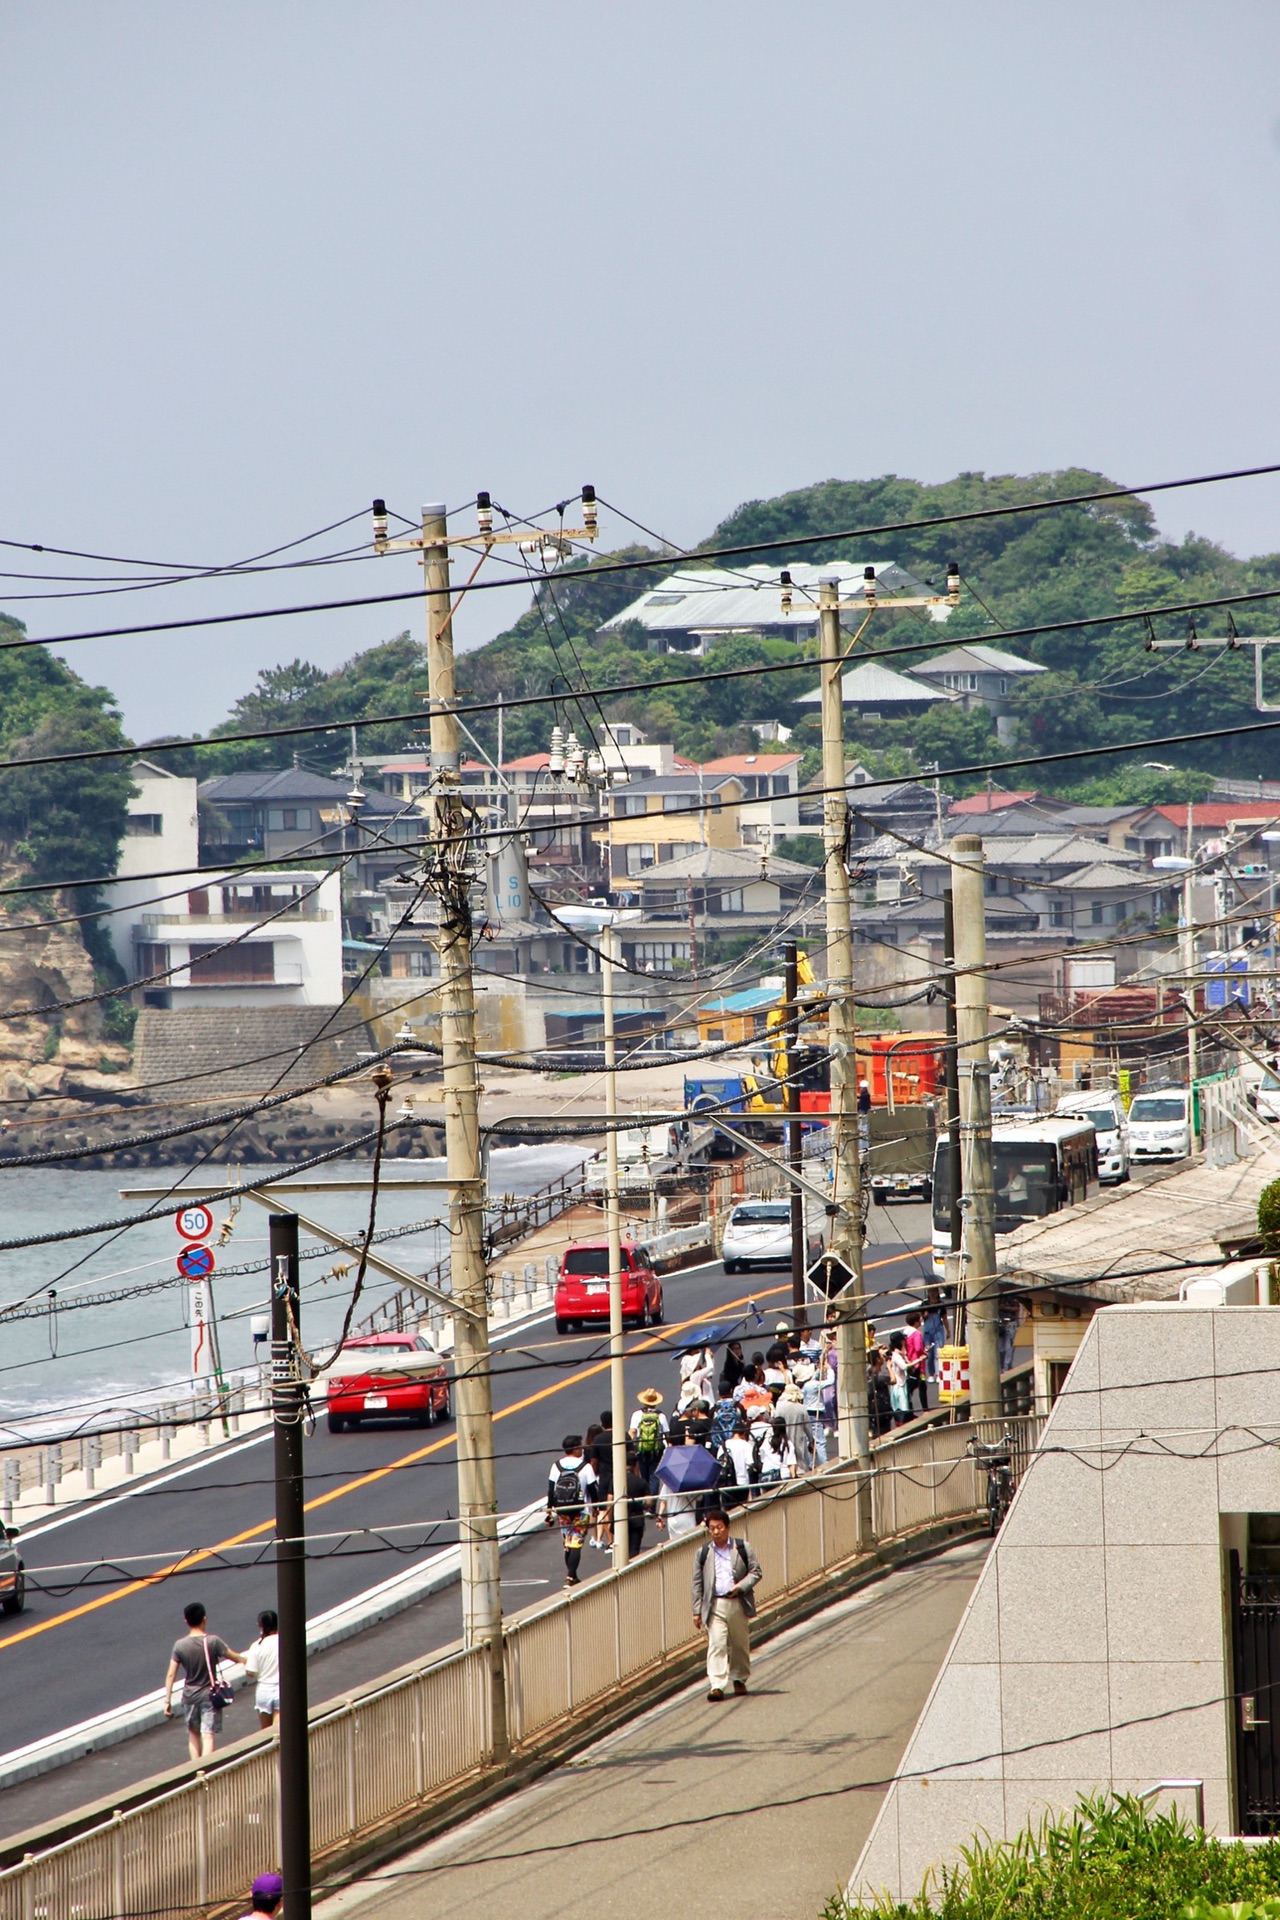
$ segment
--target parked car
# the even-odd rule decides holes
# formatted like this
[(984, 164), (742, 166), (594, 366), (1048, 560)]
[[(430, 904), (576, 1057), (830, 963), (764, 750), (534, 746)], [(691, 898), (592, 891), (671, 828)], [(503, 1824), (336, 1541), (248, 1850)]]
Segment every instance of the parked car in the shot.
[[(587, 1321), (609, 1321), (609, 1239), (602, 1237), (573, 1242), (562, 1256), (555, 1296), (555, 1322), (557, 1333), (566, 1334)], [(666, 1315), (662, 1282), (654, 1270), (649, 1249), (624, 1239), (621, 1250), (622, 1313), (624, 1326), (660, 1325)]]
[(1175, 1160), (1188, 1156), (1193, 1148), (1191, 1096), (1187, 1089), (1173, 1087), (1141, 1093), (1133, 1100), (1128, 1115), (1132, 1160)]
[(1257, 1083), (1253, 1103), (1259, 1117), (1265, 1120), (1280, 1120), (1280, 1077), (1268, 1069)]
[[(790, 1268), (792, 1247), (789, 1198), (742, 1201), (731, 1210), (722, 1237), (720, 1255), (726, 1274), (749, 1270), (753, 1267), (778, 1266)], [(823, 1242), (814, 1204), (806, 1199), (806, 1264), (821, 1254)]]
[(452, 1413), (448, 1369), (436, 1348), (421, 1334), (391, 1332), (349, 1337), (323, 1376), (327, 1400), (329, 1430), (334, 1433), (361, 1426), (365, 1420), (405, 1419), (418, 1426), (431, 1427)]
[(1103, 1091), (1076, 1094), (1059, 1100), (1057, 1111), (1060, 1116), (1085, 1118), (1093, 1125), (1097, 1138), (1099, 1184), (1119, 1184), (1130, 1178), (1130, 1152), (1129, 1125), (1122, 1101), (1117, 1091)]
[(18, 1528), (7, 1526), (0, 1530), (0, 1611), (7, 1615), (20, 1614), (25, 1605), (25, 1565), (15, 1544), (19, 1536)]

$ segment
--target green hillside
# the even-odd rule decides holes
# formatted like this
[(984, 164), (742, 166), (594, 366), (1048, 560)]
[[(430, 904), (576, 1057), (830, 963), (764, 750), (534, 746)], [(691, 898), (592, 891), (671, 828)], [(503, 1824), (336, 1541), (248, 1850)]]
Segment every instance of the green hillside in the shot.
[[(936, 487), (893, 476), (866, 482), (831, 481), (740, 507), (713, 530), (703, 547), (764, 542), (759, 559), (894, 561), (939, 584), (950, 560), (958, 560), (967, 591), (940, 644), (938, 629), (902, 616), (878, 618), (863, 645), (869, 652), (918, 640), (936, 649), (967, 636), (999, 641), (1001, 629), (1124, 611), (1154, 603), (1280, 587), (1280, 553), (1242, 561), (1208, 540), (1164, 541), (1149, 508), (1138, 500), (782, 550), (766, 543), (1106, 487), (1105, 475), (1077, 469), (1024, 476), (963, 475)], [(646, 654), (638, 629), (598, 637), (599, 626), (660, 579), (666, 568), (649, 548), (632, 548), (617, 556), (655, 562), (631, 575), (601, 579), (560, 576), (510, 629), (457, 663), (460, 689), (471, 699), (558, 692), (557, 715), (565, 728), (598, 729), (601, 717), (631, 719), (693, 758), (750, 746), (752, 723), (775, 719), (794, 726), (797, 746), (816, 745), (816, 720), (792, 705), (815, 681), (807, 674), (707, 683), (705, 671), (794, 657), (792, 644), (731, 637), (715, 644), (703, 661)], [(1252, 653), (1145, 653), (1140, 626), (1102, 626), (1081, 634), (1043, 636), (1012, 647), (1051, 669), (1020, 697), (1019, 731), (1023, 750), (1057, 751), (1253, 720)], [(403, 635), (327, 674), (301, 661), (263, 674), (218, 731), (287, 720), (336, 719), (411, 707), (424, 693), (423, 653), (415, 640)], [(999, 756), (988, 716), (950, 707), (911, 721), (851, 726), (850, 749), (881, 772)], [(1140, 770), (1141, 754), (1127, 772), (1113, 761), (1067, 767), (1051, 785), (1076, 787), (1092, 779), (1091, 793), (1186, 793), (1206, 784)], [(1280, 736), (1241, 750), (1229, 742), (1158, 755), (1180, 768), (1274, 777), (1280, 773)], [(508, 756), (545, 748), (554, 715), (546, 708), (508, 712), (503, 745)], [(286, 764), (291, 752), (228, 747), (217, 755), (219, 766)], [(583, 691), (639, 679), (663, 682), (651, 693), (595, 698)], [(1245, 632), (1280, 631), (1280, 613), (1267, 606), (1239, 623)], [(364, 735), (365, 750), (404, 745), (406, 729)], [(319, 766), (343, 749), (332, 736), (306, 753)], [(489, 751), (496, 749), (496, 724), (491, 716), (473, 728)], [(1204, 616), (1200, 633), (1225, 632), (1225, 616)], [(1184, 637), (1186, 622), (1165, 621), (1160, 638)], [(890, 661), (908, 668), (924, 654)]]

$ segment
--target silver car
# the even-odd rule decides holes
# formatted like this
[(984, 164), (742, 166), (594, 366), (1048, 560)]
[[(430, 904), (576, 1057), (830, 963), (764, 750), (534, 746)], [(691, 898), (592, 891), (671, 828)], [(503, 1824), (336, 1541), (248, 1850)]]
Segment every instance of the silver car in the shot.
[[(768, 1266), (789, 1267), (791, 1259), (791, 1216), (789, 1199), (744, 1200), (733, 1207), (725, 1227), (721, 1244), (721, 1259), (727, 1274)], [(806, 1262), (812, 1261), (822, 1251), (822, 1234), (806, 1203)]]
[(3, 1540), (0, 1544), (0, 1611), (7, 1615), (21, 1614), (25, 1604), (25, 1565), (15, 1544), (19, 1536), (17, 1527), (7, 1526), (3, 1528)]

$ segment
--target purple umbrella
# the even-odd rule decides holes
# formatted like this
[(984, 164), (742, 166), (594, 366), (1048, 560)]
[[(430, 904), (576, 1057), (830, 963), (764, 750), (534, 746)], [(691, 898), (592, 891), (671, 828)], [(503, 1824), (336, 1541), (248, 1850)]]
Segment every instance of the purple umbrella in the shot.
[(668, 1446), (656, 1467), (654, 1477), (673, 1493), (701, 1492), (717, 1487), (720, 1479), (720, 1465), (708, 1450), (697, 1444)]

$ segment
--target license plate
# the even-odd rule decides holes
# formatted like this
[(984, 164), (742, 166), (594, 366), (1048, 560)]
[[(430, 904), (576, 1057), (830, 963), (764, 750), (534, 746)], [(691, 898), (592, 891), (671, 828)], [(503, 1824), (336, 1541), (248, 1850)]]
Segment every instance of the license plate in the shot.
[(363, 1402), (364, 1410), (386, 1409), (388, 1405), (388, 1399), (386, 1395), (365, 1395)]
[(608, 1290), (608, 1282), (597, 1282), (588, 1284), (586, 1288), (586, 1292), (591, 1295), (598, 1295), (607, 1294)]

